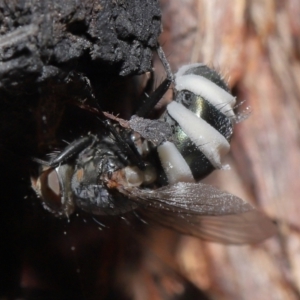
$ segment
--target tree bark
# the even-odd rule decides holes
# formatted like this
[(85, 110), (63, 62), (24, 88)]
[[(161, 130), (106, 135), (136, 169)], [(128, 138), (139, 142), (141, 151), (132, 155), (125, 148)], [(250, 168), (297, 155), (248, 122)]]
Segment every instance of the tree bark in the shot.
[(299, 201), (300, 189), (299, 181), (300, 175), (299, 136), (300, 58), (300, 1), (289, 0), (279, 3), (275, 1), (209, 1), (203, 0), (173, 1), (161, 0), (164, 30), (160, 39), (175, 71), (182, 64), (197, 62), (203, 62), (213, 66), (226, 76), (231, 87), (241, 105), (237, 110), (242, 111), (250, 107), (251, 113), (248, 119), (236, 125), (229, 158), (231, 170), (214, 172), (206, 181), (252, 202), (278, 224), (278, 235), (259, 245), (238, 247), (234, 246), (225, 246), (207, 243), (187, 237), (183, 237), (177, 252), (178, 262), (182, 271), (194, 284), (218, 299), (299, 299), (300, 279), (299, 249), (300, 207)]

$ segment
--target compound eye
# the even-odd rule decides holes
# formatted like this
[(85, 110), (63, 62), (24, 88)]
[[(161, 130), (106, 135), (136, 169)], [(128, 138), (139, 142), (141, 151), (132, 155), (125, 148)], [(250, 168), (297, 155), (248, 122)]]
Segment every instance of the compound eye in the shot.
[(44, 168), (41, 174), (37, 179), (31, 177), (32, 186), (35, 191), (42, 201), (45, 208), (53, 213), (58, 216), (64, 215), (69, 216), (73, 212), (74, 208), (72, 199), (70, 197), (71, 193), (70, 188), (70, 177), (73, 173), (73, 168), (67, 165), (63, 165), (56, 168)]
[(47, 185), (48, 187), (55, 195), (60, 196), (61, 192), (59, 181), (59, 178), (57, 173), (56, 170), (53, 170), (48, 174), (47, 179)]
[(37, 194), (49, 208), (54, 209), (58, 209), (61, 204), (61, 190), (59, 182), (59, 178), (57, 173), (55, 169), (51, 168), (46, 168), (48, 169), (44, 169), (40, 175), (36, 180), (32, 178), (31, 180), (32, 182), (32, 186), (36, 192)]

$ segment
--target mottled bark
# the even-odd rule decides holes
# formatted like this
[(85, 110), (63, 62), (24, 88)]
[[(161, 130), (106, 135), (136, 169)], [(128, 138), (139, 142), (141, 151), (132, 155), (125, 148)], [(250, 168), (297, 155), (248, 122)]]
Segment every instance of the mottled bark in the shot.
[(161, 1), (163, 13), (164, 31), (161, 37), (162, 43), (175, 71), (180, 65), (191, 62), (204, 62), (215, 67), (228, 78), (229, 83), (240, 102), (244, 101), (239, 110), (250, 107), (251, 111), (249, 118), (236, 126), (229, 160), (232, 171), (218, 171), (207, 179), (210, 183), (252, 202), (278, 223), (279, 235), (259, 245), (238, 247), (210, 244), (186, 237), (182, 238), (177, 253), (178, 263), (183, 273), (197, 286), (219, 299), (299, 299), (300, 279), (299, 249), (300, 207), (299, 201), (300, 189), (299, 181), (300, 175), (299, 136), (300, 58), (300, 2), (292, 0), (282, 2), (270, 1), (222, 1), (190, 0), (188, 1)]

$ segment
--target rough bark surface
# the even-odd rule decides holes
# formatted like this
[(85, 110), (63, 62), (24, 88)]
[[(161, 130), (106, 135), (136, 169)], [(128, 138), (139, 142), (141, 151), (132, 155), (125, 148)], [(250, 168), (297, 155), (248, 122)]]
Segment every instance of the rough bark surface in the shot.
[(0, 71), (1, 87), (11, 87), (22, 86), (32, 82), (43, 82), (48, 79), (59, 76), (63, 77), (70, 70), (78, 70), (91, 68), (95, 71), (109, 65), (101, 71), (107, 73), (115, 71), (122, 75), (134, 74), (141, 74), (151, 69), (152, 51), (155, 47), (161, 30), (160, 24), (161, 16), (157, 1), (108, 1), (104, 0), (96, 1), (41, 1), (37, 0), (15, 1), (0, 0)]
[(232, 171), (215, 172), (207, 181), (255, 204), (277, 222), (279, 231), (277, 236), (259, 245), (238, 247), (209, 244), (187, 237), (182, 238), (177, 253), (180, 269), (196, 285), (216, 299), (300, 299), (300, 270), (299, 257), (300, 237), (299, 233), (300, 223), (299, 183), (300, 173), (299, 138), (300, 104), (300, 1), (289, 0), (280, 3), (276, 1), (217, 1), (196, 0), (180, 1), (163, 1), (162, 4), (164, 31), (161, 38), (162, 43), (175, 71), (182, 64), (201, 61), (215, 67), (228, 77), (230, 85), (240, 101), (245, 101), (239, 110), (249, 106), (252, 111), (248, 119), (236, 126), (229, 160)]

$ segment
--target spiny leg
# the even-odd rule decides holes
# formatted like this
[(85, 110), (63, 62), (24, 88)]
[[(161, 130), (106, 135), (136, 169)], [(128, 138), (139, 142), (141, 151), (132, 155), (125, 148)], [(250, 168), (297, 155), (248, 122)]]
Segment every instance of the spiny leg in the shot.
[(168, 61), (160, 45), (158, 45), (157, 50), (158, 55), (165, 69), (167, 76), (165, 80), (160, 84), (152, 94), (141, 101), (142, 103), (141, 105), (135, 114), (139, 117), (147, 117), (148, 113), (152, 111), (155, 106), (164, 95), (166, 93), (174, 79), (173, 73), (172, 72)]

